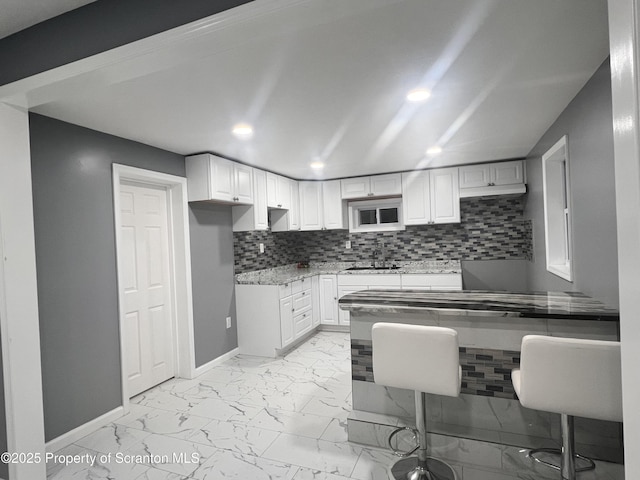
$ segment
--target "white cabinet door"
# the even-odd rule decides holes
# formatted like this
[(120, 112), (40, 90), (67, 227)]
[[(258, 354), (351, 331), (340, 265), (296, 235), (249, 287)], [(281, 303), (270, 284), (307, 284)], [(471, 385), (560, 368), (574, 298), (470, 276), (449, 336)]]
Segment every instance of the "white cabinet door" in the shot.
[(233, 163), (233, 169), (235, 200), (238, 203), (249, 204), (253, 204), (253, 168), (248, 166), (236, 163)]
[(218, 200), (231, 202), (234, 201), (235, 193), (234, 163), (226, 159), (210, 156), (210, 193), (209, 198), (213, 200)]
[(492, 165), (492, 183), (495, 185), (503, 185), (520, 184), (524, 182), (523, 167), (523, 161), (513, 161), (509, 162), (501, 162)]
[(472, 165), (461, 167), (459, 169), (459, 188), (471, 188), (489, 186), (491, 182), (491, 168), (489, 164), (482, 164), (480, 165)]
[(266, 172), (258, 169), (254, 169), (254, 212), (255, 230), (268, 230), (268, 215), (267, 200), (266, 177)]
[(277, 190), (278, 186), (278, 175), (271, 173), (266, 173), (267, 183), (267, 206), (270, 208), (277, 208), (278, 200)]
[(378, 175), (370, 177), (370, 190), (371, 196), (379, 196), (402, 195), (402, 189), (401, 174), (388, 174), (386, 175)]
[(320, 323), (328, 325), (338, 325), (338, 315), (339, 311), (338, 307), (337, 284), (337, 279), (336, 275), (321, 275), (319, 278), (320, 306)]
[(299, 184), (300, 206), (300, 230), (321, 230), (324, 225), (322, 207), (322, 182), (302, 181)]
[(431, 221), (431, 217), (429, 171), (415, 171), (402, 173), (402, 187), (403, 217), (405, 225), (411, 225), (426, 224)]
[(341, 180), (341, 199), (351, 199), (367, 197), (371, 191), (370, 181), (370, 177), (366, 176), (367, 177), (360, 177), (344, 179)]
[(294, 340), (293, 310), (293, 298), (290, 296), (280, 300), (280, 315), (281, 337), (281, 346), (284, 347)]
[(299, 190), (298, 181), (292, 180), (289, 183), (290, 199), (290, 203), (288, 215), (288, 224), (289, 230), (300, 230), (300, 209)]
[(320, 324), (321, 313), (320, 312), (320, 278), (317, 274), (312, 277), (312, 287), (311, 291), (312, 299), (312, 324), (314, 327)]
[(460, 202), (459, 191), (458, 168), (446, 168), (444, 169), (436, 169), (430, 171), (430, 187), (431, 209), (431, 217), (432, 223), (460, 223)]
[(345, 208), (342, 201), (340, 180), (334, 180), (322, 182), (322, 195), (323, 207), (324, 229), (343, 229), (347, 227), (346, 222)]
[(276, 196), (277, 202), (276, 208), (285, 209), (289, 210), (291, 202), (290, 195), (291, 195), (290, 188), (290, 181), (287, 177), (277, 176), (277, 192)]

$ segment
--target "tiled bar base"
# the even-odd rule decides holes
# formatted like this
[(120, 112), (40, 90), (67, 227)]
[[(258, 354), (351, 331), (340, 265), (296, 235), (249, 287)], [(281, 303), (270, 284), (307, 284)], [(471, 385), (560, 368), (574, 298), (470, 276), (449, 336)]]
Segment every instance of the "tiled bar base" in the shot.
[[(451, 464), (459, 477), (468, 480), (539, 480), (543, 479), (556, 480), (560, 477), (557, 471), (536, 463), (526, 457), (526, 450), (520, 447), (466, 438), (433, 432), (428, 434), (430, 454)], [(386, 442), (388, 434), (399, 425), (405, 425), (396, 418), (367, 412), (353, 411), (348, 420), (348, 428), (349, 440), (352, 442), (376, 446), (386, 450), (379, 453), (372, 461), (380, 465), (380, 472), (374, 472), (373, 479), (387, 478), (383, 468), (398, 459), (388, 449)], [(618, 463), (596, 461), (596, 471), (580, 473), (579, 480), (624, 480), (624, 466)], [(410, 445), (400, 443), (397, 447), (405, 449)], [(428, 428), (432, 429), (433, 423)]]
[[(378, 321), (447, 326), (457, 330), (461, 347), (461, 363), (463, 370), (463, 393), (457, 398), (428, 395), (428, 419), (430, 431), (456, 438), (469, 439), (522, 448), (557, 447), (560, 440), (559, 415), (523, 408), (515, 397), (511, 386), (510, 371), (519, 361), (519, 349), (523, 335), (534, 334), (613, 340), (618, 340), (617, 324), (610, 322), (565, 320), (442, 316), (432, 313), (390, 315), (369, 313), (361, 318), (357, 312), (352, 312), (351, 327), (353, 401), (354, 411), (348, 421), (348, 433), (351, 441), (385, 448), (387, 435), (399, 424), (415, 425), (414, 395), (411, 391), (386, 387), (373, 383), (371, 364), (371, 326)], [(620, 424), (589, 419), (576, 418), (575, 425), (577, 450), (584, 455), (613, 462), (623, 462), (622, 431)]]

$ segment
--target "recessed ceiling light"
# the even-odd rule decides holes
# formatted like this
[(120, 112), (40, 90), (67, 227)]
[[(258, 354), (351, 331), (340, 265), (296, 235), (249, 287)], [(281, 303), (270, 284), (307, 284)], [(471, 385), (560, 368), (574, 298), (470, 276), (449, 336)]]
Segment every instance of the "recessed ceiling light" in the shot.
[(426, 154), (430, 156), (434, 156), (438, 155), (442, 152), (442, 148), (439, 146), (435, 146), (431, 147), (426, 150)]
[(252, 136), (253, 134), (253, 127), (248, 124), (242, 123), (234, 126), (232, 132), (235, 135), (240, 138), (248, 138)]
[(407, 95), (407, 100), (413, 102), (419, 102), (427, 100), (431, 95), (430, 90), (423, 88), (419, 88), (410, 91)]
[(325, 164), (323, 162), (319, 161), (314, 161), (316, 162), (312, 162), (310, 165), (311, 168), (317, 170), (324, 168)]

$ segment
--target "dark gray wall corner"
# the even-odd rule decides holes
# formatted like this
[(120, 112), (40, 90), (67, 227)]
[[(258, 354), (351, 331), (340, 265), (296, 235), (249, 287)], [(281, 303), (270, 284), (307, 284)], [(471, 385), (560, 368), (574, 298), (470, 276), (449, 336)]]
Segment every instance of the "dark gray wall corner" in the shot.
[[(532, 221), (533, 230), (534, 260), (528, 264), (527, 273), (529, 288), (535, 290), (581, 291), (614, 306), (618, 306), (618, 281), (616, 219), (611, 87), (609, 60), (607, 59), (547, 131), (528, 155), (527, 164), (528, 193), (524, 216)], [(574, 281), (570, 283), (546, 271), (541, 156), (566, 133), (568, 141), (573, 237), (573, 257)]]
[(99, 0), (82, 7), (38, 24), (0, 40), (0, 65), (8, 65), (12, 67), (0, 69), (0, 85), (2, 85), (82, 59), (221, 12), (252, 1), (248, 0)]
[(30, 126), (35, 234), (43, 382), (45, 434), (47, 442), (121, 405), (121, 386), (117, 284), (112, 182), (112, 164), (117, 163), (185, 177), (184, 159), (180, 155), (31, 113)]
[[(237, 336), (234, 287), (234, 257), (231, 207), (202, 203), (189, 205), (189, 216), (191, 244), (194, 325), (196, 366), (200, 366), (238, 347)], [(232, 317), (232, 328), (226, 329), (226, 316)]]

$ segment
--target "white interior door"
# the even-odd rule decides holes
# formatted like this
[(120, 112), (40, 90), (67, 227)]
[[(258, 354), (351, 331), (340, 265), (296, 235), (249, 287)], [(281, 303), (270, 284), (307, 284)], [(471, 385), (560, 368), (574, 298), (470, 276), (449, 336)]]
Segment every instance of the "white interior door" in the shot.
[(125, 319), (124, 323), (125, 351), (129, 389), (129, 395), (133, 396), (154, 386), (174, 376), (174, 349), (169, 267), (169, 234), (167, 216), (167, 194), (165, 189), (123, 183), (120, 190), (122, 254), (119, 259), (122, 276)]

